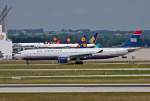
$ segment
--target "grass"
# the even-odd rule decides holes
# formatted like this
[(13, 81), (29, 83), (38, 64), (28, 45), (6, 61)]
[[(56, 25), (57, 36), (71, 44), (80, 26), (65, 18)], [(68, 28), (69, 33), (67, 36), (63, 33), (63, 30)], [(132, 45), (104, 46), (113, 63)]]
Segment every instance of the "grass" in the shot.
[[(64, 71), (66, 70), (60, 71), (54, 71), (56, 70), (50, 71), (52, 70), (44, 71), (26, 71), (22, 70), (18, 71), (16, 70), (15, 72), (15, 69), (56, 69), (87, 69), (87, 68), (91, 69), (95, 69), (102, 68), (100, 69), (113, 68), (111, 69), (120, 68), (150, 68), (150, 64), (110, 64), (92, 63), (86, 63), (82, 65), (76, 65), (72, 64), (66, 65), (53, 64), (55, 65), (48, 64), (44, 64), (44, 62), (47, 63), (47, 61), (39, 61), (39, 63), (38, 64), (34, 63), (29, 65), (27, 65), (22, 61), (1, 61), (0, 63), (0, 84), (15, 83), (38, 83), (38, 84), (45, 83), (49, 84), (50, 83), (62, 83), (66, 84), (79, 83), (97, 83), (95, 84), (102, 83), (150, 83), (150, 77), (126, 77), (83, 77), (77, 77), (79, 78), (73, 77), (66, 77), (48, 78), (50, 77), (44, 78), (27, 78), (27, 77), (19, 79), (15, 78), (11, 78), (11, 77), (20, 76), (52, 76), (77, 75), (77, 76), (82, 75), (123, 75), (142, 74), (150, 74), (150, 70), (141, 70), (143, 71), (135, 70), (92, 70), (88, 71), (82, 70), (70, 70)], [(7, 70), (3, 71), (3, 69), (8, 69), (8, 72)], [(1, 78), (2, 77), (9, 77), (7, 78)]]
[(67, 74), (67, 76), (71, 75), (69, 76), (74, 75), (72, 76), (76, 75), (74, 76), (78, 75), (76, 76), (81, 75), (127, 75), (142, 74), (150, 74), (150, 70), (141, 70), (143, 71), (137, 70), (96, 70), (92, 71), (94, 70), (89, 71), (81, 70), (74, 70), (62, 71), (58, 71), (52, 70), (54, 71), (0, 71), (0, 77), (5, 77), (20, 76), (66, 76)]
[[(3, 61), (0, 61), (0, 64), (26, 64), (26, 61), (24, 60), (7, 60), (9, 61), (5, 60), (1, 60)], [(35, 64), (39, 63), (44, 64), (56, 63), (56, 61), (43, 60), (39, 60), (37, 61), (30, 61), (30, 63)]]
[(77, 69), (83, 68), (81, 69), (88, 68), (150, 68), (150, 64), (109, 64), (93, 63), (86, 63), (82, 65), (68, 64), (68, 65), (52, 64), (39, 64), (41, 63), (36, 64), (32, 64), (28, 65), (20, 63), (16, 64), (11, 64), (7, 63), (9, 64), (4, 64), (0, 63), (0, 69), (74, 69), (72, 68)]
[(32, 84), (104, 84), (109, 83), (113, 84), (117, 83), (115, 84), (120, 83), (118, 84), (123, 83), (127, 83), (125, 84), (132, 83), (150, 83), (150, 77), (96, 77), (94, 78), (38, 78), (34, 79), (36, 78), (17, 79), (19, 80), (15, 79), (0, 79), (0, 84), (29, 84), (27, 83)]
[(3, 93), (5, 94), (0, 94), (0, 101), (149, 101), (150, 99), (150, 93), (11, 93), (13, 94), (9, 93)]

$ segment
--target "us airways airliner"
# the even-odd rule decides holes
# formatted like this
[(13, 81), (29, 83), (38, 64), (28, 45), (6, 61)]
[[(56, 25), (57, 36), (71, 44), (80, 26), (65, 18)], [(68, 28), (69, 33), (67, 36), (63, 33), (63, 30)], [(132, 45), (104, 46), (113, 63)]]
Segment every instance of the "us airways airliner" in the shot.
[(120, 56), (124, 55), (128, 53), (128, 49), (124, 48), (115, 48), (117, 49), (106, 48), (102, 49), (104, 48), (71, 48), (67, 49), (36, 49), (26, 50), (22, 51), (17, 54), (16, 53), (14, 57), (18, 59), (33, 60), (58, 60), (58, 63), (69, 63), (69, 61), (75, 60), (77, 64), (78, 63), (83, 63), (82, 60), (91, 59), (103, 59), (110, 58), (118, 56)]

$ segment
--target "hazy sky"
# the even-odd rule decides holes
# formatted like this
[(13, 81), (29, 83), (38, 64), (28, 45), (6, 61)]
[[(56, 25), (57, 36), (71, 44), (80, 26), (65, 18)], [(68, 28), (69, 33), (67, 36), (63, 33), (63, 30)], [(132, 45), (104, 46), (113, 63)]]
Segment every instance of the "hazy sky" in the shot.
[[(123, 30), (134, 29), (138, 27), (140, 27), (144, 29), (150, 29), (150, 0), (7, 0), (7, 2), (12, 8), (8, 18), (8, 25), (9, 29), (12, 28), (43, 28), (47, 30), (59, 30), (63, 28), (68, 29), (77, 29), (81, 28), (98, 29), (104, 29)], [(6, 0), (2, 0), (5, 1), (6, 3)]]

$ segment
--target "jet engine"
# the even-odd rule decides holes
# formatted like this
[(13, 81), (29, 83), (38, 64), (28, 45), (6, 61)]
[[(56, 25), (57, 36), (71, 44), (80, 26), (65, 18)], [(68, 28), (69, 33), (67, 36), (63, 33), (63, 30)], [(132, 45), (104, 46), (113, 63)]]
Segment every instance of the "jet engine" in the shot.
[(63, 63), (67, 63), (71, 60), (70, 59), (69, 57), (58, 57), (58, 63), (65, 64)]

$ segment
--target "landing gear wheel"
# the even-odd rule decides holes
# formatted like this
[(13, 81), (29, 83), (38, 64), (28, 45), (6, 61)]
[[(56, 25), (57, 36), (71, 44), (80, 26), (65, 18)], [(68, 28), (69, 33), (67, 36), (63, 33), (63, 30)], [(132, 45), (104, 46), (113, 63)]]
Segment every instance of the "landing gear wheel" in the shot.
[(83, 62), (81, 61), (76, 61), (75, 64), (83, 64)]

